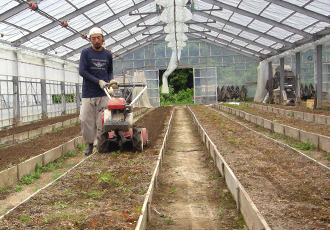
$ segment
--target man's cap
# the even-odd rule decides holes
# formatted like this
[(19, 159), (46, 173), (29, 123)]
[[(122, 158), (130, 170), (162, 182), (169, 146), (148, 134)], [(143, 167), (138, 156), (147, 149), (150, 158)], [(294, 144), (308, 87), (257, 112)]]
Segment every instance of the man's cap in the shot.
[(97, 27), (93, 27), (89, 32), (89, 37), (93, 34), (99, 34), (103, 35), (103, 32), (101, 28)]

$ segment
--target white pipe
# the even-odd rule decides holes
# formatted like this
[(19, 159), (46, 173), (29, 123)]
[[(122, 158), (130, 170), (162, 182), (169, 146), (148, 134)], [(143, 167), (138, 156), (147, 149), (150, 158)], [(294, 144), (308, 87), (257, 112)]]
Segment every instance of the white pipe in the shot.
[(111, 97), (106, 88), (104, 88), (105, 93), (106, 93), (109, 98), (110, 100), (111, 98)]
[(130, 104), (131, 107), (143, 93), (147, 88), (147, 86), (144, 87), (144, 88), (138, 95)]

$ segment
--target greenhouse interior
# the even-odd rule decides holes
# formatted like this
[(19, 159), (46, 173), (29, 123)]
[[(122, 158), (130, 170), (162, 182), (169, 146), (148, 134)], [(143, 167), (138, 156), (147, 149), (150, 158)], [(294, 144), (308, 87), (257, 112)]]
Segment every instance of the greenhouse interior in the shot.
[[(103, 39), (102, 48), (112, 53), (113, 76), (119, 87), (137, 83), (147, 87), (143, 90), (133, 87), (129, 95), (138, 98), (131, 103), (135, 114), (139, 109), (145, 112), (144, 118), (153, 110), (179, 106), (176, 113), (187, 107), (187, 117), (191, 114), (205, 143), (205, 149), (209, 151), (228, 187), (242, 178), (238, 176), (231, 181), (227, 181), (232, 172), (217, 154), (215, 144), (201, 126), (197, 111), (222, 110), (269, 129), (279, 135), (287, 135), (315, 146), (317, 150), (324, 151), (321, 164), (325, 173), (319, 172), (326, 178), (322, 204), (315, 202), (307, 209), (315, 215), (309, 220), (283, 220), (284, 224), (270, 216), (281, 215), (277, 212), (267, 212), (259, 202), (249, 198), (238, 183), (234, 189), (228, 188), (236, 202), (237, 212), (242, 213), (245, 223), (223, 227), (212, 221), (230, 214), (218, 210), (213, 220), (203, 217), (208, 224), (205, 228), (192, 221), (188, 227), (170, 219), (165, 224), (166, 215), (150, 207), (150, 202), (142, 203), (137, 220), (127, 228), (126, 214), (122, 213), (125, 224), (112, 222), (114, 227), (105, 227), (99, 219), (90, 216), (86, 225), (45, 225), (31, 224), (34, 217), (27, 217), (29, 221), (20, 220), (20, 224), (15, 225), (11, 218), (4, 215), (0, 229), (12, 229), (29, 227), (29, 223), (36, 228), (53, 229), (110, 229), (165, 229), (172, 224), (175, 229), (330, 229), (329, 136), (327, 132), (316, 134), (312, 131), (289, 131), (289, 126), (278, 127), (281, 119), (277, 117), (253, 118), (252, 110), (269, 111), (291, 118), (317, 123), (327, 128), (330, 123), (330, 48), (330, 0), (106, 0), (0, 0), (0, 130), (5, 131), (30, 124), (73, 114), (71, 124), (79, 124), (79, 116), (83, 99), (82, 93), (84, 78), (80, 75), (79, 68), (82, 51), (93, 46), (90, 32), (94, 28), (101, 28)], [(142, 134), (142, 144), (152, 144), (152, 133), (149, 129), (149, 140)], [(10, 147), (5, 136), (0, 136), (2, 148)], [(158, 120), (165, 124), (171, 123), (155, 115), (151, 120)], [(234, 145), (245, 138), (229, 138)], [(159, 222), (150, 225), (152, 212), (155, 218)], [(226, 156), (231, 151), (223, 150), (220, 155)], [(238, 111), (242, 107), (229, 107), (233, 105), (244, 106), (245, 110)], [(13, 142), (22, 141), (13, 134)], [(34, 136), (27, 135), (27, 140), (33, 140)], [(168, 133), (164, 136), (164, 149)], [(253, 200), (256, 204), (245, 205)], [(0, 186), (10, 182), (5, 182), (0, 181)], [(308, 138), (306, 132), (314, 134)], [(53, 125), (52, 131), (59, 129)], [(297, 209), (289, 209), (295, 214)], [(236, 132), (234, 127), (229, 133)], [(286, 200), (283, 195), (279, 200)], [(221, 204), (220, 210), (226, 209)], [(309, 152), (307, 157), (313, 158)], [(171, 195), (177, 191), (171, 190)]]

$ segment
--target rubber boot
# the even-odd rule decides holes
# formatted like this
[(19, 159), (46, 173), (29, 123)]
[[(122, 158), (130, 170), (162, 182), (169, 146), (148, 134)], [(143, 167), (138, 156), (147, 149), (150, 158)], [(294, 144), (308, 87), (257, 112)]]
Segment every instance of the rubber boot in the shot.
[(89, 143), (86, 149), (85, 150), (85, 155), (87, 156), (91, 154), (93, 150), (93, 143)]

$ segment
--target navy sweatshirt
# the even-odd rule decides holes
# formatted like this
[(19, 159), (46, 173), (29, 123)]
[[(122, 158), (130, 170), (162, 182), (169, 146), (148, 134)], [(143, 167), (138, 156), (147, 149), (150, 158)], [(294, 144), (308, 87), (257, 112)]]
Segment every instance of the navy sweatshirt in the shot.
[(107, 50), (103, 48), (101, 51), (97, 51), (90, 47), (83, 50), (81, 54), (79, 65), (79, 74), (83, 77), (82, 92), (82, 98), (89, 98), (105, 96), (105, 92), (102, 90), (98, 84), (98, 81), (101, 80), (108, 82), (113, 78), (113, 71), (112, 54)]

